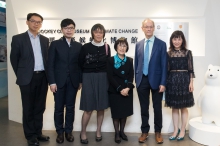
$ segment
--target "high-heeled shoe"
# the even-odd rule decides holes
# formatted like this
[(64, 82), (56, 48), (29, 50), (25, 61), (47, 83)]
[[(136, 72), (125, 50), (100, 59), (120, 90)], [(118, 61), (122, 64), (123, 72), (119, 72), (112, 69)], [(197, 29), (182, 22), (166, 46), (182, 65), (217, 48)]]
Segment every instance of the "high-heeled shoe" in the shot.
[[(185, 135), (185, 133), (183, 137), (179, 137), (178, 135), (177, 140), (177, 141), (181, 141), (184, 140)], [(186, 129), (185, 132), (186, 134)]]
[(180, 129), (178, 129), (178, 132), (176, 136), (171, 136), (170, 135), (169, 140), (173, 141), (171, 140), (176, 140), (176, 139), (178, 136), (180, 132)]
[(83, 144), (88, 144), (88, 139), (82, 139), (81, 136), (81, 132), (80, 134), (80, 142)]
[(96, 135), (96, 140), (95, 138), (96, 142), (98, 142), (102, 141), (102, 136), (98, 137)]
[(128, 139), (124, 132), (120, 132), (120, 136), (123, 140), (128, 141)]
[[(120, 142), (121, 144), (121, 139), (119, 133), (115, 133), (115, 142), (119, 144)], [(118, 136), (120, 139), (117, 139)]]

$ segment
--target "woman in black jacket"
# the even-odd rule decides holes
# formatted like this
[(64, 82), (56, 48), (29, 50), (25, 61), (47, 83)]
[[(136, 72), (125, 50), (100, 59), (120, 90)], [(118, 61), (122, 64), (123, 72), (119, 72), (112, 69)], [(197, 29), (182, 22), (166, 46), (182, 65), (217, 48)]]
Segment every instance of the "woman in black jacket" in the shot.
[[(114, 47), (117, 53), (115, 56), (109, 58), (107, 62), (107, 73), (109, 84), (109, 90), (108, 88), (109, 96), (109, 102), (110, 104), (112, 117), (115, 130), (115, 141), (116, 143), (120, 143), (122, 137), (122, 139), (127, 141), (128, 139), (124, 132), (124, 129), (126, 122), (127, 117), (133, 114), (133, 89), (134, 87), (133, 82), (134, 74), (133, 63), (133, 59), (125, 55), (129, 48), (128, 45), (126, 38), (119, 38), (115, 43)], [(120, 126), (120, 131), (119, 129)]]

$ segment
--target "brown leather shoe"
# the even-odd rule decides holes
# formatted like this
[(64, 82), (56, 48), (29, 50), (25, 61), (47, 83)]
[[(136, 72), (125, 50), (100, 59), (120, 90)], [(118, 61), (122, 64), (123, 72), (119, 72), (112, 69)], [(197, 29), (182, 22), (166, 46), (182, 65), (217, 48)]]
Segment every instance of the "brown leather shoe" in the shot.
[(139, 138), (139, 143), (143, 143), (147, 140), (148, 136), (148, 133), (142, 133), (142, 134)]
[(74, 135), (73, 137), (72, 133), (65, 133), (66, 140), (69, 142), (73, 142), (74, 140)]
[(163, 143), (163, 139), (161, 133), (159, 132), (155, 132), (155, 139), (157, 143), (158, 144), (162, 144)]

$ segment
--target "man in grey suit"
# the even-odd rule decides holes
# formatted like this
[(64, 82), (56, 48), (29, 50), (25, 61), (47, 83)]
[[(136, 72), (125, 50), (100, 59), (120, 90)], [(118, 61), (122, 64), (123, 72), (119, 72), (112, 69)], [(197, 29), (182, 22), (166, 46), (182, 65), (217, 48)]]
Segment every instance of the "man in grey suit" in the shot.
[(17, 78), (16, 83), (20, 87), (22, 103), (23, 111), (23, 127), (25, 136), (29, 145), (39, 145), (39, 141), (49, 141), (49, 136), (42, 135), (43, 119), (43, 114), (45, 110), (47, 92), (48, 88), (48, 84), (46, 74), (47, 64), (46, 66), (47, 58), (47, 53), (49, 45), (49, 39), (38, 33), (38, 32), (41, 27), (43, 21), (43, 17), (36, 13), (30, 13), (27, 15), (27, 19), (26, 23), (29, 29), (25, 32), (12, 37), (11, 48), (10, 60), (14, 71)]

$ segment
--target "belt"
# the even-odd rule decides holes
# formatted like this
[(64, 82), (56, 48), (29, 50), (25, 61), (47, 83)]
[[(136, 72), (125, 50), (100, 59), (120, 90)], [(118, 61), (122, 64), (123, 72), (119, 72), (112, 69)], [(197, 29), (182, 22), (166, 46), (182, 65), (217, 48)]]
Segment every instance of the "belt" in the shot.
[(170, 70), (170, 72), (188, 72), (188, 70)]
[(33, 72), (37, 74), (40, 73), (44, 73), (46, 71), (42, 70), (40, 71), (35, 71)]

